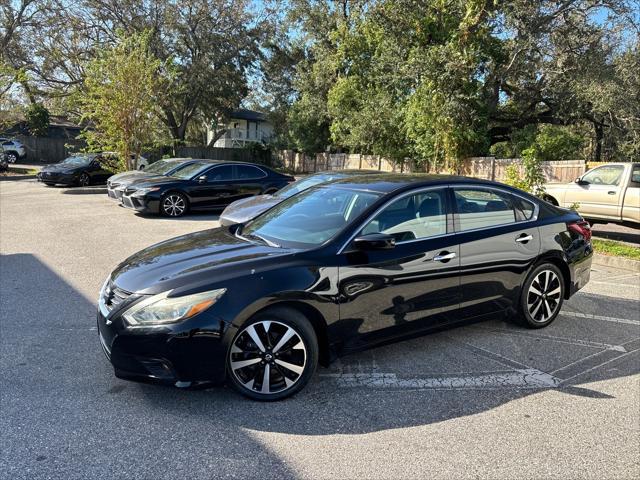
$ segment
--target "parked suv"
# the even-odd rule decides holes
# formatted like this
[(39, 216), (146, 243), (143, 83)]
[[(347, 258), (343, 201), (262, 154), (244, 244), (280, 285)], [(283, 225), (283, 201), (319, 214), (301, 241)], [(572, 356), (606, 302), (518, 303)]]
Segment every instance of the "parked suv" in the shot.
[(26, 149), (22, 143), (14, 139), (0, 138), (0, 145), (2, 146), (2, 150), (7, 156), (7, 161), (10, 163), (14, 163), (18, 160), (24, 159), (26, 156)]

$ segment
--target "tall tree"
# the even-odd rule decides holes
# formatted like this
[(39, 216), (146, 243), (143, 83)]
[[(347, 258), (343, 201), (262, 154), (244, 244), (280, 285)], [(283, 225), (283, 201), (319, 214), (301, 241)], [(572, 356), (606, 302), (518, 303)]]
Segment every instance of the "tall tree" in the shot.
[(118, 152), (122, 163), (119, 168), (133, 169), (132, 156), (139, 157), (143, 149), (152, 143), (157, 125), (157, 119), (154, 115), (157, 108), (157, 92), (161, 90), (158, 78), (161, 64), (150, 51), (149, 34), (143, 33), (122, 37), (114, 47), (106, 50), (87, 66), (83, 89), (77, 93), (77, 99), (84, 118), (92, 127), (82, 132), (90, 148), (100, 150), (112, 150)]

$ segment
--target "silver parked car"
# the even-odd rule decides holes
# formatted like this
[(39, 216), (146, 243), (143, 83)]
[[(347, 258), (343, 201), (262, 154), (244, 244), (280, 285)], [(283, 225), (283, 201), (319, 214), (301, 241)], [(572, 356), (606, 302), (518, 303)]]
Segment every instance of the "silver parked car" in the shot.
[(379, 171), (371, 170), (343, 170), (339, 171), (326, 171), (310, 175), (291, 184), (272, 194), (267, 194), (255, 196), (239, 200), (232, 203), (224, 210), (220, 216), (219, 220), (222, 226), (228, 226), (247, 222), (275, 205), (300, 192), (317, 185), (335, 180), (359, 175), (374, 174), (379, 174)]
[(0, 144), (2, 147), (2, 151), (6, 154), (6, 158), (9, 163), (14, 163), (18, 160), (24, 159), (26, 156), (26, 149), (24, 145), (20, 142), (18, 140), (6, 138), (0, 138)]

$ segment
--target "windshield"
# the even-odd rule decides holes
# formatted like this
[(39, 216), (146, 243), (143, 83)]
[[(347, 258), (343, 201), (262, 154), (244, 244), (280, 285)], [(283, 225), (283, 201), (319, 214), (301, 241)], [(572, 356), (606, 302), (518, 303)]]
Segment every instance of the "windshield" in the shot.
[(239, 234), (246, 238), (255, 238), (262, 239), (266, 243), (289, 247), (300, 248), (319, 246), (340, 232), (360, 214), (380, 197), (378, 193), (332, 187), (316, 187), (304, 191), (298, 195), (289, 198), (249, 223)]
[(300, 192), (317, 185), (323, 183), (336, 179), (345, 177), (345, 174), (321, 174), (317, 175), (311, 175), (295, 182), (278, 191), (275, 196), (285, 199)]
[(153, 163), (146, 168), (144, 172), (148, 172), (161, 175), (167, 173), (173, 169), (178, 165), (178, 162), (164, 160), (160, 160)]
[(61, 162), (62, 164), (71, 165), (87, 165), (92, 161), (92, 157), (86, 156), (73, 156), (65, 159)]
[(179, 169), (171, 174), (171, 176), (181, 179), (190, 179), (198, 175), (203, 172), (212, 165), (208, 163), (193, 163)]

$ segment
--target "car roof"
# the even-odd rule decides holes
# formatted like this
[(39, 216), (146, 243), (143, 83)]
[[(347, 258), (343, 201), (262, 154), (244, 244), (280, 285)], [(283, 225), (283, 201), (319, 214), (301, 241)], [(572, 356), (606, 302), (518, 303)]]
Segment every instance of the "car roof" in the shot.
[(506, 186), (499, 183), (486, 180), (456, 175), (412, 174), (385, 173), (374, 175), (360, 175), (333, 181), (329, 183), (335, 187), (342, 187), (376, 192), (386, 194), (402, 190), (418, 187), (424, 187), (450, 184), (450, 183), (491, 186), (504, 188)]

